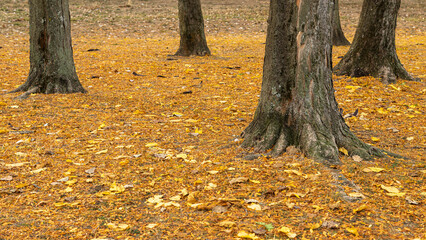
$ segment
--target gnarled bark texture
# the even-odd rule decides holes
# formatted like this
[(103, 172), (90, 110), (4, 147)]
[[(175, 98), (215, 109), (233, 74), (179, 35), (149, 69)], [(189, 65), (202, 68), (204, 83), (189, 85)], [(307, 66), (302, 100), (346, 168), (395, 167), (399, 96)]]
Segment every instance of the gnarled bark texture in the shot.
[(58, 0), (29, 0), (30, 16), (30, 68), (29, 75), (25, 83), (11, 92), (27, 91), (31, 93), (65, 93), (86, 92), (79, 81), (76, 72), (73, 57), (73, 52), (71, 42), (70, 13), (69, 14), (68, 0), (56, 1)]
[(333, 0), (334, 4), (333, 13), (332, 27), (333, 25), (332, 34), (332, 40), (333, 46), (345, 46), (350, 45), (350, 43), (346, 38), (344, 35), (341, 25), (339, 11), (339, 1), (337, 0)]
[(408, 80), (413, 80), (412, 76), (406, 71), (397, 56), (395, 45), (395, 32), (397, 20), (397, 14), (400, 7), (401, 0), (364, 0), (361, 13), (358, 27), (356, 31), (354, 39), (350, 49), (339, 63), (335, 66), (334, 71), (336, 75), (347, 75), (355, 77), (370, 76), (381, 78), (383, 83), (390, 83), (395, 82), (397, 78)]
[(286, 147), (292, 145), (298, 147), (307, 155), (328, 164), (340, 164), (338, 148), (345, 147), (351, 155), (358, 155), (367, 160), (373, 156), (384, 156), (380, 151), (360, 141), (349, 129), (339, 111), (337, 102), (334, 96), (334, 91), (332, 79), (332, 58), (331, 33), (332, 3), (327, 0), (271, 0), (264, 62), (262, 87), (259, 103), (253, 120), (243, 133), (244, 138), (243, 147), (254, 147), (256, 151), (265, 151), (272, 148), (272, 154), (277, 155), (285, 151)]
[(200, 0), (178, 0), (179, 21), (180, 37), (180, 46), (178, 50), (175, 55), (182, 56), (199, 55), (197, 56), (211, 55), (210, 51), (207, 45), (206, 39), (204, 31), (204, 22), (202, 13)]

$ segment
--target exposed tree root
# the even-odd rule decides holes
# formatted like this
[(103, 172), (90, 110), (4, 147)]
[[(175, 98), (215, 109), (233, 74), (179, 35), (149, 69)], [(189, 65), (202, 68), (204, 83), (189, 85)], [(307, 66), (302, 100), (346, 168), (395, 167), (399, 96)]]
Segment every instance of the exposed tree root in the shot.
[(39, 89), (39, 87), (34, 87), (32, 88), (20, 95), (16, 97), (15, 98), (15, 99), (22, 100), (27, 99), (31, 94), (39, 92), (40, 87)]
[(332, 165), (341, 164), (339, 157), (339, 148), (345, 148), (350, 156), (358, 155), (364, 160), (373, 160), (376, 158), (385, 158), (389, 157), (400, 158), (404, 158), (403, 156), (383, 150), (367, 144), (358, 139), (354, 134), (349, 131), (343, 130), (345, 134), (334, 134), (330, 131), (326, 131), (326, 129), (316, 130), (308, 124), (303, 124), (301, 136), (297, 136), (296, 126), (291, 128), (285, 125), (280, 121), (276, 120), (269, 120), (269, 123), (265, 125), (261, 124), (262, 120), (258, 119), (252, 122), (241, 135), (245, 138), (242, 144), (242, 148), (253, 148), (254, 152), (266, 152), (272, 148), (271, 155), (275, 157), (285, 152), (287, 147), (293, 145), (301, 150), (305, 155), (314, 159), (326, 165)]

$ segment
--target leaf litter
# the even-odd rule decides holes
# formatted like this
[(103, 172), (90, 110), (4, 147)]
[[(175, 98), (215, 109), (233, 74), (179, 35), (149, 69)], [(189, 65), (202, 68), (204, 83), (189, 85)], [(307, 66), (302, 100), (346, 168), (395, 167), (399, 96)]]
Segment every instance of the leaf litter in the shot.
[[(375, 78), (335, 77), (336, 97), (350, 127), (364, 142), (408, 156), (409, 160), (385, 159), (369, 162), (348, 154), (346, 148), (339, 149), (344, 165), (335, 167), (360, 188), (342, 187), (344, 192), (359, 200), (354, 202), (343, 201), (328, 169), (292, 150), (277, 158), (255, 155), (238, 148), (241, 140), (239, 135), (253, 117), (260, 89), (265, 34), (260, 32), (253, 34), (255, 28), (264, 29), (264, 23), (245, 30), (230, 28), (239, 34), (220, 33), (206, 34), (214, 56), (166, 59), (176, 49), (179, 41), (172, 29), (176, 29), (176, 19), (169, 19), (171, 28), (165, 33), (151, 33), (146, 37), (130, 33), (125, 37), (118, 24), (129, 24), (120, 19), (107, 36), (102, 31), (86, 36), (85, 24), (77, 19), (73, 41), (76, 65), (80, 80), (88, 90), (89, 94), (55, 95), (33, 95), (26, 101), (14, 101), (12, 95), (0, 95), (1, 122), (0, 127), (0, 189), (1, 207), (0, 230), (2, 237), (14, 239), (50, 238), (55, 239), (154, 239), (233, 238), (250, 239), (323, 238), (346, 239), (378, 236), (391, 239), (424, 237), (425, 165), (425, 121), (424, 48), (424, 33), (414, 31), (409, 20), (398, 25), (397, 38), (398, 55), (410, 73), (422, 78), (422, 82), (399, 81), (391, 85), (383, 85)], [(0, 36), (2, 47), (0, 51), (0, 89), (8, 91), (25, 81), (28, 67), (28, 34), (13, 33)], [(334, 64), (347, 51), (348, 47), (335, 47), (333, 57)], [(217, 7), (207, 14), (207, 22), (214, 22), (213, 12), (235, 11)], [(257, 5), (264, 16), (249, 15), (266, 22), (267, 6)], [(356, 24), (345, 25), (349, 37), (353, 36)], [(72, 10), (77, 17), (85, 7), (77, 4)], [(119, 12), (109, 13), (121, 16)]]

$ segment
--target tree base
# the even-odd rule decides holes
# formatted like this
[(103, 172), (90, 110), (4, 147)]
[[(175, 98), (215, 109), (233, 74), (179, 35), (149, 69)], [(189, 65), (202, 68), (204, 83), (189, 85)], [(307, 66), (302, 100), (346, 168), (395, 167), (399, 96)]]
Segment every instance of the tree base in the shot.
[(271, 149), (272, 156), (277, 156), (285, 152), (288, 146), (294, 146), (302, 151), (305, 155), (314, 159), (326, 165), (336, 165), (341, 164), (339, 157), (339, 149), (343, 147), (347, 150), (349, 155), (353, 156), (357, 155), (364, 160), (372, 160), (375, 158), (383, 158), (389, 156), (403, 158), (400, 156), (371, 146), (359, 140), (349, 129), (343, 122), (338, 123), (333, 128), (339, 131), (333, 133), (332, 129), (314, 127), (319, 125), (306, 123), (301, 126), (286, 126), (285, 122), (278, 119), (273, 120), (268, 123), (256, 118), (245, 130), (242, 134), (244, 138), (242, 145), (243, 148), (253, 148), (255, 152), (265, 152)]
[(372, 77), (380, 78), (382, 82), (386, 84), (395, 83), (398, 78), (405, 80), (415, 81), (416, 79), (411, 76), (402, 65), (397, 58), (390, 56), (388, 58), (384, 58), (380, 60), (376, 59), (357, 59), (357, 55), (353, 54), (347, 55), (334, 67), (333, 71), (336, 75), (340, 76), (345, 75), (353, 77), (374, 76)]
[(86, 93), (87, 91), (83, 88), (78, 79), (73, 79), (69, 80), (62, 78), (54, 78), (50, 77), (40, 78), (42, 77), (36, 78), (31, 78), (31, 75), (24, 84), (13, 90), (8, 93), (25, 92), (16, 98), (22, 100), (28, 98), (30, 94), (36, 93), (51, 94), (58, 93), (62, 94), (73, 93)]
[(197, 47), (191, 50), (186, 48), (182, 48), (182, 47), (178, 49), (178, 51), (173, 55), (176, 56), (182, 56), (186, 57), (194, 55), (195, 56), (210, 56), (211, 54), (210, 49), (209, 51), (208, 47)]

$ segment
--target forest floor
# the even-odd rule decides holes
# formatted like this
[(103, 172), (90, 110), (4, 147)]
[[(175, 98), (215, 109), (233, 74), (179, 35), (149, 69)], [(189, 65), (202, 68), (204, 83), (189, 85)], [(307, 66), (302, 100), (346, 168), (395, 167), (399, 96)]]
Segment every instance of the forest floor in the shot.
[[(421, 81), (415, 82), (398, 80), (395, 84), (385, 85), (375, 78), (335, 77), (336, 98), (345, 115), (358, 109), (359, 115), (345, 120), (359, 138), (372, 145), (406, 156), (408, 160), (388, 158), (371, 161), (348, 157), (342, 148), (342, 165), (326, 168), (293, 149), (275, 159), (239, 148), (240, 134), (253, 118), (261, 85), (268, 0), (203, 1), (207, 40), (213, 56), (184, 58), (171, 56), (178, 48), (177, 1), (161, 0), (125, 1), (96, 1), (70, 0), (71, 9), (74, 55), (78, 75), (88, 94), (34, 95), (23, 101), (13, 99), (19, 94), (4, 94), (25, 82), (29, 67), (28, 7), (25, 0), (3, 0), (0, 9), (0, 203), (0, 239), (321, 239), (425, 239), (426, 169), (426, 111), (425, 60), (426, 50), (425, 1), (403, 0), (398, 21), (396, 41), (398, 54), (406, 69)], [(353, 39), (362, 1), (341, 0), (341, 16), (343, 29), (349, 40)], [(337, 47), (332, 50), (335, 65), (350, 47)], [(336, 185), (339, 172), (358, 187)], [(343, 200), (342, 193), (360, 200), (353, 202)]]

